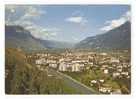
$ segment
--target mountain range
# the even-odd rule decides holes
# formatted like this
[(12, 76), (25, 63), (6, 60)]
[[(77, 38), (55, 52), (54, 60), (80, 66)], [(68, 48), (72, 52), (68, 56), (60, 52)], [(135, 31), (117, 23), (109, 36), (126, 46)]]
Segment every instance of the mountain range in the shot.
[(38, 39), (32, 36), (30, 32), (22, 27), (20, 26), (16, 26), (12, 25), (14, 26), (5, 26), (5, 44), (6, 48), (20, 48), (26, 50), (41, 50), (45, 49), (60, 48), (70, 48), (74, 45), (73, 44), (65, 42), (56, 41), (48, 40), (44, 40)]
[(131, 23), (129, 22), (127, 22), (123, 24), (122, 25), (107, 32), (103, 34), (94, 36), (92, 37), (88, 37), (85, 39), (81, 41), (77, 44), (76, 43), (75, 48), (84, 48), (99, 49), (130, 49), (131, 47)]
[(127, 22), (122, 25), (103, 34), (94, 36), (92, 37), (88, 37), (85, 39), (76, 44), (73, 44), (65, 42), (56, 41), (48, 40), (44, 40), (38, 39), (32, 36), (30, 31), (27, 30), (20, 26), (19, 26), (11, 25), (13, 26), (6, 25), (5, 28), (5, 44), (6, 48), (21, 48), (27, 50), (41, 50), (46, 49), (63, 48), (72, 48), (81, 49), (79, 48), (85, 49), (89, 48), (94, 49), (130, 49), (131, 47), (131, 23), (129, 22)]

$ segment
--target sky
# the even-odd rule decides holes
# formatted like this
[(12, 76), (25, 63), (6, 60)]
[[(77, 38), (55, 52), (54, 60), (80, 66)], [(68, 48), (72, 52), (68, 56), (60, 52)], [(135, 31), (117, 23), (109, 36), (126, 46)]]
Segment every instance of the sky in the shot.
[(5, 21), (6, 25), (19, 25), (30, 31), (33, 36), (40, 39), (63, 41), (67, 42), (71, 42), (75, 43), (80, 41), (86, 38), (104, 33), (119, 26), (127, 21), (130, 21), (130, 6), (126, 5), (6, 5), (5, 10)]

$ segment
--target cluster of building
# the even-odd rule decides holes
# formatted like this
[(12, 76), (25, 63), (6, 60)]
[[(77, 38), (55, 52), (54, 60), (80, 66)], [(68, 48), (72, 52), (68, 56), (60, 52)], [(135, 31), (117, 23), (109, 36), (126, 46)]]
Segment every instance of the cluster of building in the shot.
[(88, 58), (85, 58), (81, 59), (83, 58), (78, 58), (74, 56), (72, 56), (72, 54), (63, 55), (63, 54), (59, 56), (55, 56), (48, 54), (48, 55), (46, 54), (42, 55), (44, 54), (39, 54), (37, 55), (41, 57), (40, 58), (36, 60), (35, 61), (36, 65), (49, 65), (47, 66), (55, 69), (58, 69), (60, 71), (66, 72), (64, 71), (73, 72), (79, 72), (83, 71), (83, 70), (85, 67), (85, 65), (89, 64)]
[[(115, 54), (113, 53), (108, 54), (110, 53), (86, 52), (66, 52), (58, 54), (44, 53), (36, 53), (36, 55), (35, 64), (40, 67), (45, 66), (49, 66), (47, 67), (53, 68), (59, 71), (66, 72), (80, 72), (91, 69), (98, 69), (102, 71), (105, 75), (109, 75), (114, 78), (118, 78), (125, 77), (126, 79), (130, 79), (130, 61), (129, 57), (126, 57), (122, 54), (113, 55)], [(100, 86), (98, 90), (103, 93), (110, 93), (112, 89), (111, 87), (105, 86), (107, 87)], [(91, 86), (92, 86), (98, 83), (103, 83), (106, 81), (103, 79), (99, 79), (99, 82), (98, 79), (95, 79), (90, 81)], [(118, 89), (116, 89), (115, 93), (120, 93), (122, 92)]]
[(125, 60), (123, 57), (124, 56), (117, 56), (120, 58), (117, 58), (107, 54), (108, 53), (104, 53), (86, 52), (80, 52), (76, 53), (63, 53), (59, 55), (52, 54), (46, 53), (38, 53), (35, 55), (39, 58), (35, 60), (35, 64), (38, 65), (45, 65), (51, 67), (60, 71), (78, 72), (80, 72), (84, 70), (85, 69), (89, 69), (91, 67), (98, 68), (102, 70), (106, 74), (112, 73), (113, 77), (118, 77), (122, 75), (124, 75), (128, 77), (128, 78), (130, 77), (129, 75), (130, 63), (128, 59)]

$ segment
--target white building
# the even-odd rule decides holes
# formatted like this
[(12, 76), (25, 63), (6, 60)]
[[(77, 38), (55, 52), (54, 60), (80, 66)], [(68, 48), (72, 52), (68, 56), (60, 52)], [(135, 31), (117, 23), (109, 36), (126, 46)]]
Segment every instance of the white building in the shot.
[(97, 80), (91, 80), (92, 85), (93, 84), (96, 84), (97, 82)]
[(109, 73), (108, 69), (104, 69), (104, 74), (108, 74)]
[(37, 60), (34, 62), (38, 65), (45, 64), (46, 62), (47, 61), (43, 58)]
[(62, 58), (58, 60), (60, 61), (58, 62), (64, 62), (64, 58)]
[(61, 63), (60, 63), (59, 67), (59, 71), (67, 71), (67, 64), (63, 62)]
[(78, 63), (74, 63), (72, 67), (72, 72), (76, 72), (80, 71), (80, 68)]
[(109, 61), (112, 63), (119, 63), (120, 62), (119, 59), (113, 58)]
[(105, 93), (111, 93), (111, 88), (109, 87), (100, 87), (99, 90), (100, 92)]
[(84, 66), (84, 64), (80, 63), (73, 63), (72, 68), (72, 72), (78, 72), (82, 70)]
[(47, 63), (57, 63), (57, 61), (56, 60), (48, 59), (47, 58)]
[(127, 72), (123, 72), (120, 74), (127, 76), (130, 74)]
[(71, 72), (69, 71), (73, 72), (77, 72), (81, 71), (84, 66), (84, 64), (78, 63), (73, 63), (64, 62), (60, 63), (59, 67), (59, 71), (68, 71)]
[(113, 77), (117, 77), (121, 75), (120, 74), (119, 72), (114, 72), (113, 75)]
[(106, 53), (100, 53), (100, 55), (105, 56), (108, 54)]
[(49, 67), (56, 68), (57, 68), (57, 64), (55, 63), (49, 63)]
[(102, 83), (104, 83), (104, 79), (102, 79), (98, 80)]

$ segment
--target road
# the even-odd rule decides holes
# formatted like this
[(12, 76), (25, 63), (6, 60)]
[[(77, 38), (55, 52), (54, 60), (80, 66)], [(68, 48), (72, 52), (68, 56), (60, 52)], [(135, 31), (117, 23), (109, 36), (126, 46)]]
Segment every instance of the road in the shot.
[(65, 83), (69, 86), (72, 87), (80, 93), (83, 94), (97, 94), (99, 93), (90, 88), (78, 81), (67, 75), (55, 70), (48, 68), (48, 73), (49, 75), (53, 75), (57, 77), (62, 78), (64, 82)]

